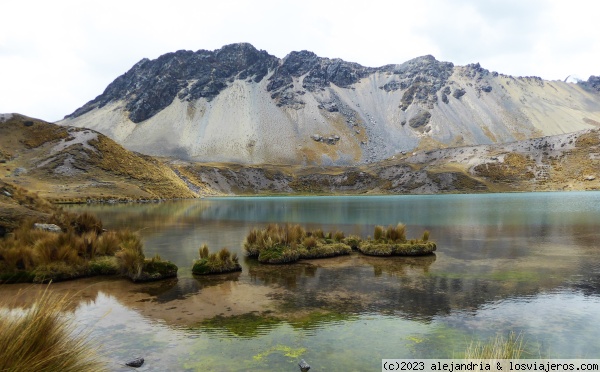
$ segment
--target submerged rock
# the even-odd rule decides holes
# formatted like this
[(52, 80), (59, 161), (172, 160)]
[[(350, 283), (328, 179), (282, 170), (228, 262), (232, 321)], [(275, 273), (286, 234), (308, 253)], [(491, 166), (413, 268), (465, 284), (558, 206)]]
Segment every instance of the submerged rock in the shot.
[(310, 365), (303, 359), (302, 358), (298, 364), (302, 372), (306, 372), (310, 370)]
[(130, 367), (138, 368), (142, 366), (144, 362), (144, 358), (137, 358), (125, 363), (125, 364)]

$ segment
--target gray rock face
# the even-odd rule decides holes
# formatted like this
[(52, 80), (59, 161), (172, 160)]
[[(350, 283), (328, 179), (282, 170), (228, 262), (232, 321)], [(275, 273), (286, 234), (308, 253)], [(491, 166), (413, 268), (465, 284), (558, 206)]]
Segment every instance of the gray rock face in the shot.
[(409, 126), (413, 128), (418, 128), (426, 125), (429, 121), (431, 117), (431, 113), (427, 111), (422, 111), (409, 120)]
[(588, 80), (589, 81), (584, 81), (578, 82), (578, 84), (583, 86), (587, 89), (597, 92), (600, 92), (600, 76), (590, 76)]
[[(318, 57), (315, 53), (307, 51), (292, 52), (282, 60), (246, 43), (228, 45), (214, 51), (200, 50), (195, 52), (183, 50), (163, 55), (154, 60), (143, 59), (109, 85), (103, 93), (65, 118), (74, 118), (114, 101), (125, 99), (130, 120), (139, 123), (150, 118), (171, 104), (175, 98), (191, 102), (203, 97), (210, 101), (236, 79), (257, 83), (272, 71), (267, 88), (277, 105), (299, 109), (305, 105), (301, 97), (306, 91), (315, 92), (334, 84), (339, 87), (346, 88), (375, 72), (389, 72), (400, 78), (379, 88), (388, 92), (409, 88), (402, 100), (402, 105), (407, 107), (414, 102), (429, 102), (430, 107), (437, 99), (436, 93), (442, 88), (452, 73), (453, 63), (440, 62), (430, 55), (413, 59), (400, 65), (389, 65), (377, 68), (365, 67), (359, 64), (336, 59)], [(330, 112), (338, 112), (335, 102), (324, 102), (321, 107)], [(293, 89), (293, 80), (303, 77), (302, 87), (305, 91)]]
[(143, 59), (109, 85), (104, 93), (66, 117), (78, 117), (96, 108), (101, 108), (110, 102), (125, 99), (131, 121), (138, 123), (152, 117), (173, 102), (175, 98), (191, 101), (203, 97), (210, 100), (220, 93), (234, 79), (248, 79), (255, 82), (261, 81), (269, 71), (277, 65), (278, 59), (264, 51), (259, 51), (249, 44), (243, 43), (229, 45), (214, 51), (200, 50), (196, 52), (182, 50), (172, 53), (165, 54), (154, 60)]

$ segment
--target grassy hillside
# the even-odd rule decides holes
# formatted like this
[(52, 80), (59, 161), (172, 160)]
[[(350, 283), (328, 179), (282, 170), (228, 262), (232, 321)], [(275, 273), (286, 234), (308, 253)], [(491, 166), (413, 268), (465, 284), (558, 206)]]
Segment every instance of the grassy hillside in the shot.
[(170, 168), (154, 158), (129, 151), (103, 135), (87, 129), (64, 127), (19, 115), (13, 115), (9, 120), (0, 123), (0, 179), (36, 192), (52, 201), (65, 202), (80, 202), (88, 200), (130, 200), (180, 198), (188, 198), (196, 196)]

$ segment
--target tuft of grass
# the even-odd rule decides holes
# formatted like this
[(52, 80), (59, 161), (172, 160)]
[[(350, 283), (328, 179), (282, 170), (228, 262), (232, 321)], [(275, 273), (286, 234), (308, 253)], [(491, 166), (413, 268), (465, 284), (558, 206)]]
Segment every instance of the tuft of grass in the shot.
[(90, 213), (84, 212), (76, 217), (74, 223), (74, 229), (76, 233), (81, 234), (88, 232), (94, 232), (98, 234), (102, 233), (103, 229), (103, 225), (100, 219)]
[(199, 249), (199, 255), (201, 259), (207, 259), (209, 255), (209, 250), (207, 245), (205, 244), (203, 244)]
[(117, 258), (121, 274), (128, 276), (134, 280), (135, 280), (141, 276), (144, 265), (145, 257), (143, 252), (141, 240), (137, 235), (127, 230), (119, 233), (120, 237), (120, 250), (115, 255)]
[(95, 345), (81, 335), (75, 334), (73, 324), (64, 314), (68, 308), (69, 302), (67, 297), (57, 297), (50, 294), (46, 289), (29, 309), (13, 310), (0, 309), (3, 314), (0, 319), (0, 371), (60, 371), (64, 372), (79, 371), (108, 371), (107, 367), (95, 352)]
[(361, 245), (362, 240), (360, 237), (352, 235), (353, 236), (346, 237), (343, 241), (346, 245), (350, 246), (352, 250), (358, 250), (360, 243)]
[(492, 359), (496, 360), (501, 359), (520, 359), (524, 351), (525, 344), (522, 334), (516, 334), (512, 332), (506, 337), (499, 335), (485, 343), (477, 342), (472, 342), (467, 348), (465, 352), (465, 359)]
[(200, 259), (194, 261), (192, 269), (193, 274), (201, 275), (225, 273), (237, 271), (241, 271), (241, 267), (237, 254), (233, 253), (233, 254), (225, 247), (216, 253), (210, 253), (207, 245), (203, 244), (199, 250)]
[(112, 256), (118, 251), (120, 242), (120, 236), (117, 232), (113, 231), (109, 231), (101, 234), (96, 241), (95, 256)]
[(304, 238), (302, 242), (302, 245), (308, 249), (314, 248), (317, 247), (317, 240), (314, 236), (310, 236), (305, 238)]
[(383, 239), (384, 235), (384, 230), (383, 226), (375, 226), (374, 231), (374, 240), (378, 241)]

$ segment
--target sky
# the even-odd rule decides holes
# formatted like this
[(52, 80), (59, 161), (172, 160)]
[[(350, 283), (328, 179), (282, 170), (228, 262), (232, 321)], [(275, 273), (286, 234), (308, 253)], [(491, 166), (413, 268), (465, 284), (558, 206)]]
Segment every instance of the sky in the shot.
[(50, 121), (59, 120), (102, 93), (108, 84), (143, 58), (153, 59), (163, 54), (183, 49), (195, 51), (201, 49), (214, 50), (231, 43), (247, 42), (281, 59), (292, 51), (309, 50), (322, 57), (339, 58), (371, 67), (403, 62), (429, 53), (439, 60), (461, 65), (478, 62), (488, 70), (516, 76), (539, 76), (547, 80), (563, 80), (571, 74), (586, 80), (591, 75), (600, 75), (600, 30), (597, 26), (600, 2), (588, 0), (370, 0), (300, 0), (194, 0), (145, 1), (129, 0), (75, 1), (62, 0), (3, 0), (0, 4), (0, 113), (14, 112)]

